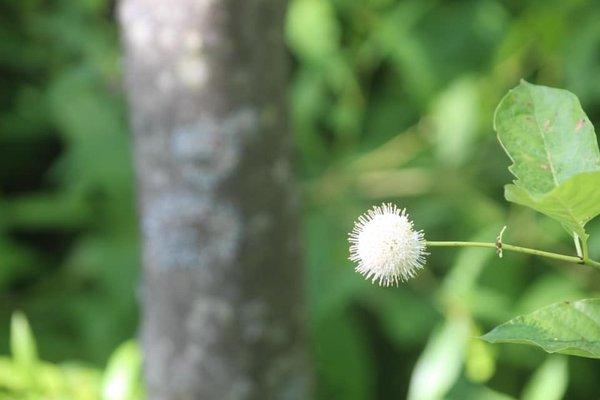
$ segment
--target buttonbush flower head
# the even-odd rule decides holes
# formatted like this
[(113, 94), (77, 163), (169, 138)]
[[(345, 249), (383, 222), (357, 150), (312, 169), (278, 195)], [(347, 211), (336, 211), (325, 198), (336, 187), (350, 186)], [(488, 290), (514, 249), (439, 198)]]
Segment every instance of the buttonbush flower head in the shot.
[(374, 283), (376, 282), (382, 286), (398, 285), (399, 281), (405, 281), (415, 276), (418, 270), (422, 268), (425, 262), (426, 246), (423, 232), (414, 230), (413, 223), (404, 209), (400, 209), (391, 203), (385, 203), (380, 206), (376, 206), (359, 217), (349, 235), (350, 249), (350, 260), (357, 263), (355, 270)]

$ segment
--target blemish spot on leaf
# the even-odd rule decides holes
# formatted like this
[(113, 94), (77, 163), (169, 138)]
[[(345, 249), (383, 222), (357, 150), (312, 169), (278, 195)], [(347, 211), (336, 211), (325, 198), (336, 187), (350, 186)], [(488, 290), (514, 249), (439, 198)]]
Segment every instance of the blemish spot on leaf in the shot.
[(549, 131), (551, 126), (551, 122), (548, 118), (544, 123), (543, 128), (544, 131)]
[(583, 118), (578, 120), (576, 125), (575, 130), (576, 134), (579, 130), (585, 126), (585, 118), (584, 120)]

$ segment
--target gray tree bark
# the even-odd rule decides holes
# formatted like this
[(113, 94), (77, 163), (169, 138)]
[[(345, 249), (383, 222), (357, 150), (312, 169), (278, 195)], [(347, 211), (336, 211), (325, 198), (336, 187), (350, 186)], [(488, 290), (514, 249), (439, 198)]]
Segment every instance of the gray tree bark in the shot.
[(125, 55), (126, 86), (133, 128), (143, 252), (142, 317), (141, 334), (148, 399), (310, 399), (310, 376), (304, 340), (297, 216), (299, 211), (291, 170), (291, 138), (286, 126), (285, 98), (286, 68), (282, 29), (285, 2), (280, 0), (122, 0), (119, 11)]

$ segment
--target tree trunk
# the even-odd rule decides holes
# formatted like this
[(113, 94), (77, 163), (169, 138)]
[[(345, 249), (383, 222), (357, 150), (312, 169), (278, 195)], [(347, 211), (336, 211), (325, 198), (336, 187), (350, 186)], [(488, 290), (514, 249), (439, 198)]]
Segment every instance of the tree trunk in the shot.
[(119, 11), (125, 51), (126, 83), (133, 127), (143, 251), (142, 317), (141, 334), (148, 399), (310, 399), (310, 378), (303, 332), (302, 293), (298, 237), (298, 205), (291, 169), (291, 136), (286, 127), (285, 96), (286, 68), (282, 29), (285, 2), (280, 0), (123, 0)]

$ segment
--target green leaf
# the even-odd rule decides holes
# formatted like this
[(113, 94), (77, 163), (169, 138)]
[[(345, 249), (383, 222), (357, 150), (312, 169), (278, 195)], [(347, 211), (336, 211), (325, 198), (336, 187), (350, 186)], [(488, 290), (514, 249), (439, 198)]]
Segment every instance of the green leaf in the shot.
[(438, 158), (444, 163), (457, 166), (465, 162), (472, 153), (477, 132), (478, 114), (480, 106), (478, 81), (470, 77), (463, 77), (450, 85), (447, 89), (438, 96), (434, 104), (431, 114), (436, 136), (436, 150)]
[(137, 344), (133, 341), (128, 341), (118, 347), (110, 357), (103, 379), (103, 399), (109, 400), (133, 400), (138, 399), (140, 391), (141, 373), (141, 355)]
[(38, 360), (35, 339), (28, 322), (24, 314), (20, 312), (16, 312), (12, 315), (11, 324), (11, 331), (10, 340), (11, 352), (15, 363), (23, 368), (30, 370), (34, 367)]
[(575, 232), (581, 237), (587, 237), (584, 227), (586, 223), (600, 213), (600, 172), (581, 173), (566, 181), (545, 195), (538, 197), (533, 197), (521, 187), (516, 185), (505, 185), (505, 196), (508, 201), (527, 206), (552, 218), (561, 222), (568, 232)]
[(20, 374), (14, 363), (12, 359), (5, 357), (0, 357), (0, 389), (5, 390), (21, 390), (26, 384), (22, 374)]
[(307, 63), (314, 62), (318, 63), (330, 59), (333, 54), (338, 50), (340, 33), (340, 28), (336, 19), (335, 11), (330, 2), (317, 0), (295, 0), (290, 3), (287, 15), (286, 22), (286, 35), (289, 46), (296, 54), (307, 61)]
[(533, 208), (559, 221), (570, 233), (574, 232), (583, 237), (587, 236), (583, 228), (586, 223), (600, 212), (600, 152), (593, 126), (582, 109), (577, 97), (568, 91), (522, 82), (508, 93), (499, 104), (494, 117), (494, 126), (500, 141), (506, 152), (513, 162), (509, 169), (516, 178), (513, 185), (507, 185), (505, 197), (510, 201)]
[[(465, 364), (465, 372), (470, 381), (482, 383), (487, 382), (494, 375), (496, 368), (496, 361), (494, 351), (495, 348), (489, 344), (475, 338), (471, 338), (468, 342)], [(482, 332), (475, 332), (476, 336)]]
[(560, 353), (592, 358), (600, 358), (600, 298), (598, 299), (589, 299), (572, 302), (567, 301), (553, 304), (526, 315), (517, 317), (497, 327), (481, 338), (491, 343), (518, 343), (538, 346), (550, 353)]
[(593, 127), (583, 110), (576, 96), (565, 90), (534, 85), (521, 80), (520, 85), (510, 91), (499, 104), (494, 117), (494, 126), (500, 141), (513, 163), (509, 169), (517, 179), (516, 184), (534, 196), (546, 194), (573, 176), (583, 172), (600, 171), (600, 153)]
[(567, 357), (555, 355), (556, 356), (549, 356), (547, 360), (538, 368), (525, 388), (521, 397), (522, 400), (562, 400), (568, 385), (569, 377), (567, 361)]
[(516, 400), (516, 399), (506, 394), (495, 391), (485, 386), (471, 382), (464, 378), (459, 380), (455, 386), (451, 390), (443, 399), (446, 400), (473, 400), (471, 399), (480, 400)]
[(467, 318), (457, 317), (448, 320), (437, 330), (431, 336), (412, 373), (407, 400), (436, 400), (442, 398), (452, 387), (460, 375), (464, 360), (470, 329), (470, 322)]

